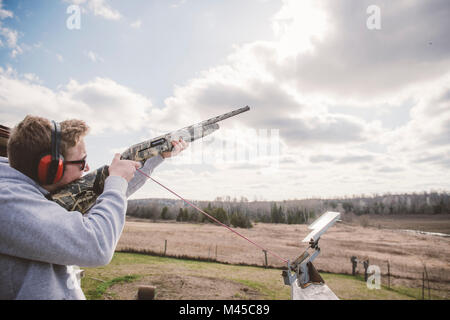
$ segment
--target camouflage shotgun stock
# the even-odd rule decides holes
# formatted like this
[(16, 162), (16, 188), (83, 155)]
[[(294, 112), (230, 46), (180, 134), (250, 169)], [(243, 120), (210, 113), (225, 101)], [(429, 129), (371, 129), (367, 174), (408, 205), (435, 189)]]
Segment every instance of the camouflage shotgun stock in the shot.
[[(247, 106), (244, 107), (178, 130), (134, 145), (121, 154), (121, 159), (137, 161), (142, 162), (165, 151), (171, 151), (173, 147), (171, 141), (175, 140), (178, 141), (180, 137), (187, 142), (191, 142), (210, 134), (220, 128), (216, 123), (251, 109)], [(105, 179), (108, 177), (108, 166), (104, 166), (92, 172), (58, 190), (51, 195), (51, 199), (69, 211), (78, 211), (84, 214), (94, 205), (97, 198), (103, 191)]]
[(7, 157), (7, 144), (10, 133), (10, 128), (6, 127), (7, 126), (0, 125), (0, 156)]

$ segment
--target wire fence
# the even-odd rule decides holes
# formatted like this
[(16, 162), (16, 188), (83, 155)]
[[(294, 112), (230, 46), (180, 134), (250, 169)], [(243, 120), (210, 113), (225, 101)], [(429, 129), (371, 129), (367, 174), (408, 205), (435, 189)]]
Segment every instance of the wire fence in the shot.
[(422, 262), (422, 268), (399, 264), (394, 264), (390, 261), (371, 260), (367, 258), (359, 260), (354, 256), (350, 258), (349, 269), (352, 275), (366, 281), (373, 282), (375, 277), (373, 277), (374, 274), (369, 271), (370, 265), (379, 267), (379, 274), (380, 284), (384, 288), (390, 290), (397, 291), (412, 298), (424, 300), (445, 299), (450, 299), (450, 281), (448, 273), (440, 270), (429, 270), (424, 262)]

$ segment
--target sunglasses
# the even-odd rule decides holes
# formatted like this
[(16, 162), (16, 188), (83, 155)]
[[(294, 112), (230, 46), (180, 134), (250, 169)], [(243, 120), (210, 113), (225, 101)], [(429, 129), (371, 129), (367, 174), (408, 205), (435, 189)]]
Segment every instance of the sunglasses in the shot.
[(86, 157), (84, 157), (84, 158), (80, 160), (68, 161), (64, 161), (64, 164), (79, 164), (80, 166), (80, 170), (83, 171), (85, 169), (87, 161), (86, 163)]

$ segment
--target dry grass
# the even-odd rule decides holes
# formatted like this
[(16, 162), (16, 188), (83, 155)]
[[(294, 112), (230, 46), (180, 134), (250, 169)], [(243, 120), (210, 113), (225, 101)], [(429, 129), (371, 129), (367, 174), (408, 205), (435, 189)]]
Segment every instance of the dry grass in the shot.
[[(367, 216), (364, 215), (359, 217), (355, 216), (351, 217), (352, 223), (361, 225), (366, 222), (368, 226), (386, 229), (402, 229), (419, 230), (428, 232), (432, 232), (450, 234), (450, 214), (442, 214), (440, 215), (412, 215), (390, 216), (382, 216), (372, 215), (369, 220)], [(367, 219), (367, 221), (363, 220)]]
[[(315, 260), (315, 265), (320, 271), (351, 274), (350, 256), (355, 256), (361, 260), (368, 258), (371, 264), (377, 265), (381, 268), (383, 284), (387, 282), (387, 261), (390, 260), (391, 284), (419, 286), (424, 262), (431, 280), (430, 286), (442, 290), (443, 297), (450, 298), (450, 238), (413, 234), (395, 230), (346, 224), (338, 224), (329, 230), (321, 239), (322, 254)], [(117, 251), (129, 249), (162, 253), (164, 249), (164, 241), (167, 240), (167, 255), (197, 257), (206, 259), (211, 258), (220, 261), (235, 264), (264, 265), (264, 256), (261, 250), (223, 227), (209, 224), (197, 224), (166, 222), (155, 223), (138, 221), (127, 221), (124, 231), (117, 247)], [(291, 225), (258, 223), (251, 229), (235, 229), (251, 240), (286, 259), (294, 260), (306, 247), (301, 241), (308, 232), (307, 225)], [(277, 267), (283, 267), (284, 262), (268, 254), (268, 264)], [(362, 266), (358, 268), (359, 273), (363, 273)]]

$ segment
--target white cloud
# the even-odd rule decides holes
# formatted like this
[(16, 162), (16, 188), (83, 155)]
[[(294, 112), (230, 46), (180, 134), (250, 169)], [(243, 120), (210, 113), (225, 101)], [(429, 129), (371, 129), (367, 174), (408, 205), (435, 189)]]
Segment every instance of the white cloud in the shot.
[[(297, 1), (284, 1), (284, 6), (276, 17), (285, 11), (291, 21), (279, 37), (281, 41), (267, 46), (266, 50), (272, 50), (271, 55), (284, 57), (284, 59), (261, 60), (265, 68), (275, 75), (277, 79), (288, 81), (299, 91), (327, 95), (334, 98), (355, 98), (359, 100), (381, 100), (392, 97), (397, 92), (409, 86), (438, 77), (450, 66), (450, 43), (446, 30), (450, 29), (450, 20), (446, 18), (450, 13), (450, 7), (446, 0), (420, 1), (421, 0), (405, 1), (377, 1), (381, 9), (382, 25), (381, 30), (368, 30), (366, 26), (367, 13), (366, 8), (372, 3), (368, 1), (321, 1), (314, 10), (306, 11), (294, 5)], [(316, 20), (324, 22), (315, 29), (320, 31), (317, 36), (308, 36), (313, 32), (306, 28), (297, 28), (296, 24), (308, 23), (301, 18), (308, 15), (323, 17)], [(308, 37), (312, 50), (306, 52), (298, 49), (297, 34), (301, 35), (305, 32)], [(291, 51), (289, 55), (284, 54), (283, 36), (291, 40), (285, 42)]]
[(3, 4), (2, 0), (0, 0), (0, 47), (6, 46), (11, 49), (10, 55), (13, 59), (18, 55), (23, 53), (23, 49), (18, 43), (18, 39), (19, 35), (18, 31), (9, 28), (2, 25), (2, 20), (8, 18), (12, 18), (14, 15), (12, 11), (7, 10), (3, 9)]
[(407, 124), (392, 131), (386, 133), (380, 137), (380, 141), (388, 145), (390, 154), (402, 154), (408, 157), (410, 163), (415, 164), (422, 168), (431, 166), (448, 170), (450, 165), (450, 72), (436, 80), (416, 87), (412, 93), (414, 104), (410, 112), (411, 119)]
[[(292, 89), (289, 83), (285, 83), (266, 70), (263, 65), (256, 63), (260, 59), (271, 59), (276, 57), (269, 55), (265, 55), (264, 46), (258, 44), (252, 47), (245, 46), (236, 50), (229, 60), (229, 64), (213, 68), (203, 72), (200, 77), (190, 80), (185, 86), (176, 88), (174, 95), (165, 101), (167, 108), (174, 114), (179, 115), (179, 123), (185, 123), (194, 116), (198, 119), (209, 117), (214, 109), (217, 115), (248, 104), (251, 108), (250, 112), (234, 119), (232, 123), (243, 123), (247, 126), (255, 128), (279, 129), (281, 138), (288, 144), (295, 147), (320, 143), (329, 144), (337, 144), (360, 143), (369, 141), (382, 130), (381, 125), (376, 122), (367, 122), (355, 116), (333, 113), (320, 100), (303, 93), (299, 93)], [(255, 55), (259, 56), (255, 59), (250, 58)], [(245, 61), (254, 61), (250, 65)], [(188, 112), (185, 106), (191, 106)]]
[(108, 20), (120, 20), (122, 17), (121, 13), (116, 9), (112, 8), (107, 2), (107, 0), (64, 0), (67, 2), (77, 5), (81, 6), (83, 11), (85, 10), (84, 4), (86, 5), (88, 10), (94, 14), (95, 16), (99, 16)]
[(122, 17), (119, 11), (110, 7), (106, 2), (106, 0), (89, 0), (88, 5), (89, 9), (93, 11), (94, 15), (103, 17), (104, 18), (110, 20), (118, 20)]
[(278, 39), (278, 50), (281, 58), (291, 55), (314, 49), (313, 42), (322, 39), (327, 29), (327, 17), (326, 13), (319, 5), (317, 1), (308, 1), (286, 0), (283, 4), (282, 8), (276, 13), (272, 20), (272, 26), (275, 34)]
[[(430, 4), (417, 1), (411, 3), (403, 1), (389, 8), (390, 2), (381, 2), (384, 29), (370, 33), (365, 24), (368, 1), (347, 1), (342, 6), (330, 1), (319, 4), (310, 0), (302, 2), (286, 0), (278, 13), (274, 15), (273, 26), (278, 40), (271, 42), (255, 42), (237, 47), (228, 59), (228, 64), (209, 69), (182, 87), (177, 87), (173, 96), (166, 100), (166, 105), (175, 112), (184, 109), (186, 105), (192, 106), (193, 112), (206, 116), (213, 109), (219, 113), (247, 104), (252, 107), (252, 117), (245, 117), (236, 121), (243, 121), (248, 125), (282, 128), (281, 135), (289, 144), (306, 143), (320, 143), (375, 142), (384, 128), (380, 121), (366, 121), (359, 117), (330, 111), (339, 106), (363, 107), (381, 115), (389, 114), (388, 107), (402, 104), (413, 96), (416, 88), (438, 76), (450, 66), (450, 57), (439, 53), (450, 49), (445, 33), (450, 23), (442, 14), (437, 18), (432, 14), (437, 10), (450, 10), (445, 1), (437, 0)], [(429, 52), (430, 48), (421, 48), (421, 42), (427, 37), (438, 37), (442, 42), (438, 52)], [(411, 15), (416, 16), (420, 23), (411, 25), (406, 22)], [(433, 25), (434, 20), (438, 27), (424, 28), (426, 23)], [(409, 50), (400, 48), (409, 45)], [(380, 104), (384, 108), (380, 114)], [(439, 141), (437, 133), (435, 142)]]
[(43, 82), (36, 74), (32, 73), (25, 73), (23, 76), (23, 78), (31, 82), (37, 83), (41, 84)]
[(104, 62), (103, 58), (102, 58), (96, 53), (92, 51), (88, 51), (86, 52), (85, 53), (85, 54), (91, 61), (95, 63), (100, 62)]
[(170, 7), (175, 9), (182, 6), (182, 5), (186, 4), (187, 0), (178, 0), (178, 2), (174, 3), (171, 4)]
[(142, 21), (139, 19), (130, 24), (131, 27), (135, 29), (140, 29), (142, 24)]
[(0, 0), (0, 21), (1, 19), (12, 18), (14, 16), (13, 12), (8, 10), (3, 9), (3, 2), (4, 1)]
[(15, 70), (9, 68), (5, 70), (0, 69), (0, 116), (4, 125), (13, 126), (24, 118), (26, 114), (33, 114), (57, 120), (65, 120), (60, 117), (84, 119), (91, 126), (93, 134), (107, 130), (119, 132), (123, 130), (134, 131), (139, 130), (158, 120), (158, 113), (154, 111), (150, 100), (126, 87), (106, 78), (97, 78), (85, 83), (80, 83), (74, 80), (54, 91), (40, 84), (37, 76), (32, 74), (18, 75)]
[(6, 43), (7, 47), (11, 49), (11, 53), (10, 54), (12, 58), (14, 58), (18, 55), (23, 53), (23, 49), (22, 48), (18, 43), (18, 39), (19, 35), (18, 31), (5, 27), (3, 27), (0, 23), (0, 37), (4, 37), (3, 38)]
[(60, 63), (64, 62), (64, 59), (62, 55), (60, 54), (56, 54), (56, 56), (59, 62), (62, 62)]

